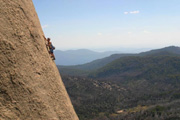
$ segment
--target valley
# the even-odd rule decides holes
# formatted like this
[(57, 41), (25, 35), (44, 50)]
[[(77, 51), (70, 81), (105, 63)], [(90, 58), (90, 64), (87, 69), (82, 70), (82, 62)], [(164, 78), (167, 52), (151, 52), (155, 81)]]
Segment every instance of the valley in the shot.
[[(63, 81), (69, 94), (76, 111), (78, 115), (81, 120), (116, 120), (133, 119), (138, 120), (143, 119), (158, 119), (169, 120), (180, 119), (180, 111), (179, 107), (180, 99), (180, 55), (169, 51), (169, 48), (163, 48), (163, 50), (159, 50), (147, 52), (148, 54), (140, 53), (139, 55), (126, 56), (115, 59), (101, 67), (88, 70), (87, 68), (82, 65), (81, 68), (75, 68), (78, 66), (73, 66), (73, 70), (80, 70), (79, 75), (73, 73), (72, 71), (65, 75), (62, 68), (59, 68), (60, 72), (62, 75)], [(174, 49), (180, 50), (175, 47), (171, 47), (171, 51)], [(82, 70), (86, 68), (86, 71)], [(114, 56), (119, 56), (117, 55), (111, 55)], [(153, 54), (149, 54), (151, 52)]]

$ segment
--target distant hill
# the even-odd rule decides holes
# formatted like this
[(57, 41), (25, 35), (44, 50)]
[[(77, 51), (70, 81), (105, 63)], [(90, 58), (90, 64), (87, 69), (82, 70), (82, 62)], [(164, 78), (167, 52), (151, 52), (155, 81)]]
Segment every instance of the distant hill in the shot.
[(63, 51), (57, 50), (55, 51), (56, 61), (55, 61), (57, 65), (75, 65), (87, 63), (97, 59), (103, 58), (116, 53), (119, 53), (114, 51), (104, 52), (95, 52), (90, 50), (84, 49), (81, 49), (77, 50), (71, 50)]
[(159, 49), (152, 50), (147, 52), (143, 52), (138, 55), (144, 56), (147, 55), (155, 55), (153, 56), (158, 55), (170, 55), (175, 54), (180, 55), (180, 47), (172, 46), (168, 46), (170, 47), (167, 47)]
[(60, 72), (63, 74), (71, 75), (69, 74), (77, 75), (81, 75), (82, 72), (83, 75), (88, 74), (89, 71), (92, 71), (100, 68), (104, 66), (113, 61), (122, 57), (133, 56), (161, 56), (165, 55), (172, 56), (179, 56), (180, 54), (180, 47), (170, 46), (171, 47), (167, 47), (160, 49), (153, 50), (145, 52), (144, 52), (137, 54), (114, 54), (108, 57), (107, 57), (100, 59), (95, 60), (89, 63), (84, 64), (80, 65), (68, 66), (58, 66), (58, 69), (62, 71)]
[(130, 57), (126, 57), (120, 58), (95, 71), (90, 75), (91, 77), (100, 78), (108, 77), (112, 78), (117, 77), (117, 79), (121, 79), (120, 78), (124, 79), (125, 76), (129, 78), (142, 78), (140, 77), (147, 78), (152, 78), (156, 76), (164, 76), (170, 74), (177, 74), (177, 76), (180, 72), (180, 56), (142, 56), (144, 57), (136, 56), (132, 56)]

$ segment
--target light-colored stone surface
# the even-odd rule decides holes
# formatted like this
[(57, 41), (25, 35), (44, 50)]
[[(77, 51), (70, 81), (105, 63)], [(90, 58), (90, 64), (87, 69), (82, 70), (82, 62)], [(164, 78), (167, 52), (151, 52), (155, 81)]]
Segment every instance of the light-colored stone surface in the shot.
[(39, 20), (33, 5), (32, 0), (0, 0), (0, 120), (79, 120), (75, 112), (60, 76), (55, 64), (51, 59), (47, 51), (43, 37), (42, 38), (43, 32)]

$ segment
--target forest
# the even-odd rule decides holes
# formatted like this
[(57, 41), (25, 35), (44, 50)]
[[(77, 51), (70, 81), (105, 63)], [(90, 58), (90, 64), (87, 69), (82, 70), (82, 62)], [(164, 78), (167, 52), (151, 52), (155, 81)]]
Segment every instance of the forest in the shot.
[(168, 54), (152, 55), (153, 54), (145, 56), (126, 56), (116, 59), (100, 68), (90, 71), (86, 74), (81, 75), (82, 71), (78, 75), (62, 74), (62, 78), (80, 120), (129, 120), (133, 119), (138, 120), (179, 120), (180, 118), (180, 55), (174, 55)]

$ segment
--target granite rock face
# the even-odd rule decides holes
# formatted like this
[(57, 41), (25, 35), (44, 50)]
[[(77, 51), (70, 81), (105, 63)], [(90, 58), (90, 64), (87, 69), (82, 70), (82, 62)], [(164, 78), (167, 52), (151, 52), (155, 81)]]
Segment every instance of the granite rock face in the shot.
[(43, 32), (36, 12), (33, 4), (32, 0), (0, 0), (0, 65), (0, 120), (79, 120), (75, 112), (65, 88), (60, 76), (57, 68), (54, 62), (50, 57), (45, 45), (45, 42), (42, 36)]

